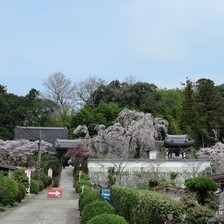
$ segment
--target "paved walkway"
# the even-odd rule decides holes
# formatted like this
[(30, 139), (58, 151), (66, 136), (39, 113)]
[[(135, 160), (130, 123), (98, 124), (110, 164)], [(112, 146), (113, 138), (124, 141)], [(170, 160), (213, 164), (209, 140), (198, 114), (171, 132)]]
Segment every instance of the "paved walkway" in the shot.
[(60, 183), (60, 187), (62, 190), (62, 198), (49, 198), (47, 189), (36, 195), (32, 195), (32, 197), (25, 200), (17, 206), (9, 209), (6, 211), (0, 214), (0, 224), (79, 224), (80, 217), (78, 209), (78, 196), (75, 192), (73, 185), (73, 177), (72, 175), (73, 171), (73, 167), (67, 167), (62, 170)]

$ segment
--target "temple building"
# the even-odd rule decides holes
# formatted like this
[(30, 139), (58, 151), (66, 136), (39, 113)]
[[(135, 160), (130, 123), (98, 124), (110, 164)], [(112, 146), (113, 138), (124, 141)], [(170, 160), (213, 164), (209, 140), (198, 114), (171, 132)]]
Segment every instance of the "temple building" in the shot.
[(168, 149), (168, 158), (172, 158), (174, 152), (175, 156), (183, 155), (182, 156), (182, 158), (184, 158), (184, 154), (187, 149), (192, 148), (190, 147), (194, 144), (194, 140), (189, 140), (187, 135), (171, 135), (167, 134), (164, 141), (163, 146)]

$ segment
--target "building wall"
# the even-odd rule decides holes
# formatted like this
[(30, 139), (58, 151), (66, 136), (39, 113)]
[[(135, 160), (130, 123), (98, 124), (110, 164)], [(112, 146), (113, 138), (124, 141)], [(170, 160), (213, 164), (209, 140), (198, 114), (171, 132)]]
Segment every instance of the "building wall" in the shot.
[(107, 186), (107, 172), (109, 167), (114, 167), (121, 172), (117, 176), (118, 185), (119, 184), (132, 187), (137, 187), (141, 185), (148, 185), (148, 178), (157, 178), (161, 179), (170, 180), (170, 172), (177, 172), (178, 174), (176, 181), (176, 185), (183, 186), (184, 179), (197, 176), (207, 168), (210, 167), (210, 161), (204, 160), (131, 160), (127, 161), (121, 160), (92, 160), (94, 159), (88, 161), (89, 174), (91, 182), (103, 186)]

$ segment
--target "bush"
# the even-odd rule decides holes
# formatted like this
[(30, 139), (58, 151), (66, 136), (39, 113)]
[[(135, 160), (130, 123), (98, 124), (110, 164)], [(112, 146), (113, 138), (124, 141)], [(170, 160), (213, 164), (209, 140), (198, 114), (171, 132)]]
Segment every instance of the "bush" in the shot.
[(150, 179), (149, 180), (149, 188), (151, 188), (155, 187), (159, 185), (159, 180), (152, 178)]
[(91, 185), (89, 181), (89, 180), (84, 179), (80, 179), (76, 184), (75, 187), (76, 193), (81, 193), (82, 189), (82, 186), (89, 186), (90, 188)]
[(80, 208), (80, 204), (83, 198), (88, 194), (89, 194), (90, 190), (91, 191), (95, 193), (94, 189), (88, 186), (85, 186), (84, 191), (84, 192), (79, 194), (79, 206)]
[(210, 218), (212, 218), (215, 213), (214, 211), (204, 206), (196, 205), (197, 206), (190, 207), (187, 211), (186, 217), (189, 222), (190, 220), (190, 223), (194, 223), (201, 224), (207, 223)]
[(39, 185), (39, 181), (37, 180), (31, 180), (30, 189), (30, 193), (38, 194), (39, 192), (39, 187), (40, 189)]
[[(89, 180), (88, 173), (88, 167), (86, 162), (84, 163), (79, 164), (82, 166), (79, 167), (75, 166), (73, 171), (74, 181), (74, 187), (75, 185), (80, 179), (84, 179)], [(80, 173), (81, 171), (81, 175), (80, 177)]]
[(194, 192), (197, 194), (197, 198), (198, 202), (204, 205), (205, 201), (205, 200), (208, 196), (210, 191), (214, 191), (217, 189), (217, 185), (215, 181), (209, 178), (203, 176), (199, 176), (195, 178), (189, 178), (185, 180), (185, 185), (190, 192)]
[(122, 217), (117, 215), (111, 214), (103, 214), (95, 216), (86, 223), (88, 224), (128, 224), (128, 222)]
[(179, 173), (173, 171), (171, 172), (170, 173), (170, 178), (171, 180), (175, 180), (177, 178), (178, 174)]
[(97, 215), (104, 214), (114, 214), (115, 212), (114, 208), (108, 202), (104, 201), (96, 201), (92, 203), (88, 205), (87, 204), (81, 214), (81, 222), (82, 224), (86, 224), (88, 220), (89, 220), (93, 217)]
[(136, 196), (131, 207), (130, 214), (131, 212), (130, 223), (135, 223), (142, 224), (149, 223), (164, 224), (164, 223), (169, 221), (169, 217), (172, 216), (172, 222), (175, 223), (181, 223), (182, 207), (180, 203), (170, 199), (156, 192), (152, 192), (144, 190), (141, 190)]
[(41, 191), (45, 189), (45, 187), (44, 183), (40, 180), (38, 181), (39, 183), (39, 191)]
[(111, 189), (111, 200), (110, 202), (115, 209), (116, 214), (117, 214), (123, 217), (128, 221), (130, 221), (130, 215), (131, 206), (133, 205), (134, 199), (139, 192), (139, 190), (138, 189), (122, 187), (117, 186), (113, 186)]
[(16, 182), (21, 183), (27, 188), (28, 188), (29, 184), (29, 180), (24, 170), (16, 170), (13, 172), (13, 176), (12, 177)]
[(169, 220), (169, 216), (172, 215), (173, 219), (173, 223), (181, 223), (181, 215), (183, 214), (181, 202), (177, 202), (155, 192), (146, 190), (131, 189), (125, 187), (113, 186), (111, 189), (111, 203), (114, 207), (117, 214), (123, 216), (130, 224), (135, 223), (143, 224), (147, 223), (151, 223), (162, 224)]
[(59, 187), (59, 185), (60, 181), (59, 176), (55, 176), (53, 179), (53, 187)]
[(18, 188), (17, 183), (16, 181), (12, 179), (7, 176), (1, 176), (0, 179), (1, 179), (0, 184), (0, 188), (2, 192), (1, 191), (0, 199), (0, 203), (4, 206), (13, 206), (13, 205), (17, 199), (18, 195)]
[(79, 206), (80, 211), (82, 212), (85, 206), (86, 206), (97, 200), (101, 200), (105, 201), (105, 200), (102, 195), (99, 194), (92, 190), (91, 191), (87, 191), (80, 201)]
[(25, 188), (24, 184), (20, 183), (17, 183), (18, 189), (17, 202), (21, 202), (23, 198), (24, 200), (26, 193), (26, 186)]
[(41, 174), (40, 179), (44, 184), (44, 188), (45, 188), (52, 184), (52, 178), (46, 175), (42, 175)]
[(82, 171), (80, 171), (79, 173), (78, 171), (79, 178), (83, 180), (89, 180), (89, 178), (88, 174), (87, 174)]
[(46, 181), (44, 181), (45, 187), (47, 187), (51, 185), (52, 183), (52, 178), (48, 176), (46, 179)]
[(61, 171), (61, 166), (60, 161), (58, 157), (49, 155), (47, 154), (43, 154), (42, 156), (41, 163), (41, 167), (44, 167), (44, 173), (47, 173), (49, 168), (51, 168), (53, 171), (53, 177), (60, 175)]

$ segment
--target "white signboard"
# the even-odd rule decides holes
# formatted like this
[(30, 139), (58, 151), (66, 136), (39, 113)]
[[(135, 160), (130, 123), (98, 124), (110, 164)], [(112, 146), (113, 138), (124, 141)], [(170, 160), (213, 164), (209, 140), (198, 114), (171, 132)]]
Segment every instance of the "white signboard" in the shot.
[(30, 168), (26, 168), (25, 171), (26, 174), (28, 178), (29, 184), (28, 183), (27, 193), (30, 193), (30, 189), (31, 175), (31, 169)]
[(48, 170), (48, 176), (52, 178), (53, 172), (53, 171), (50, 167)]

